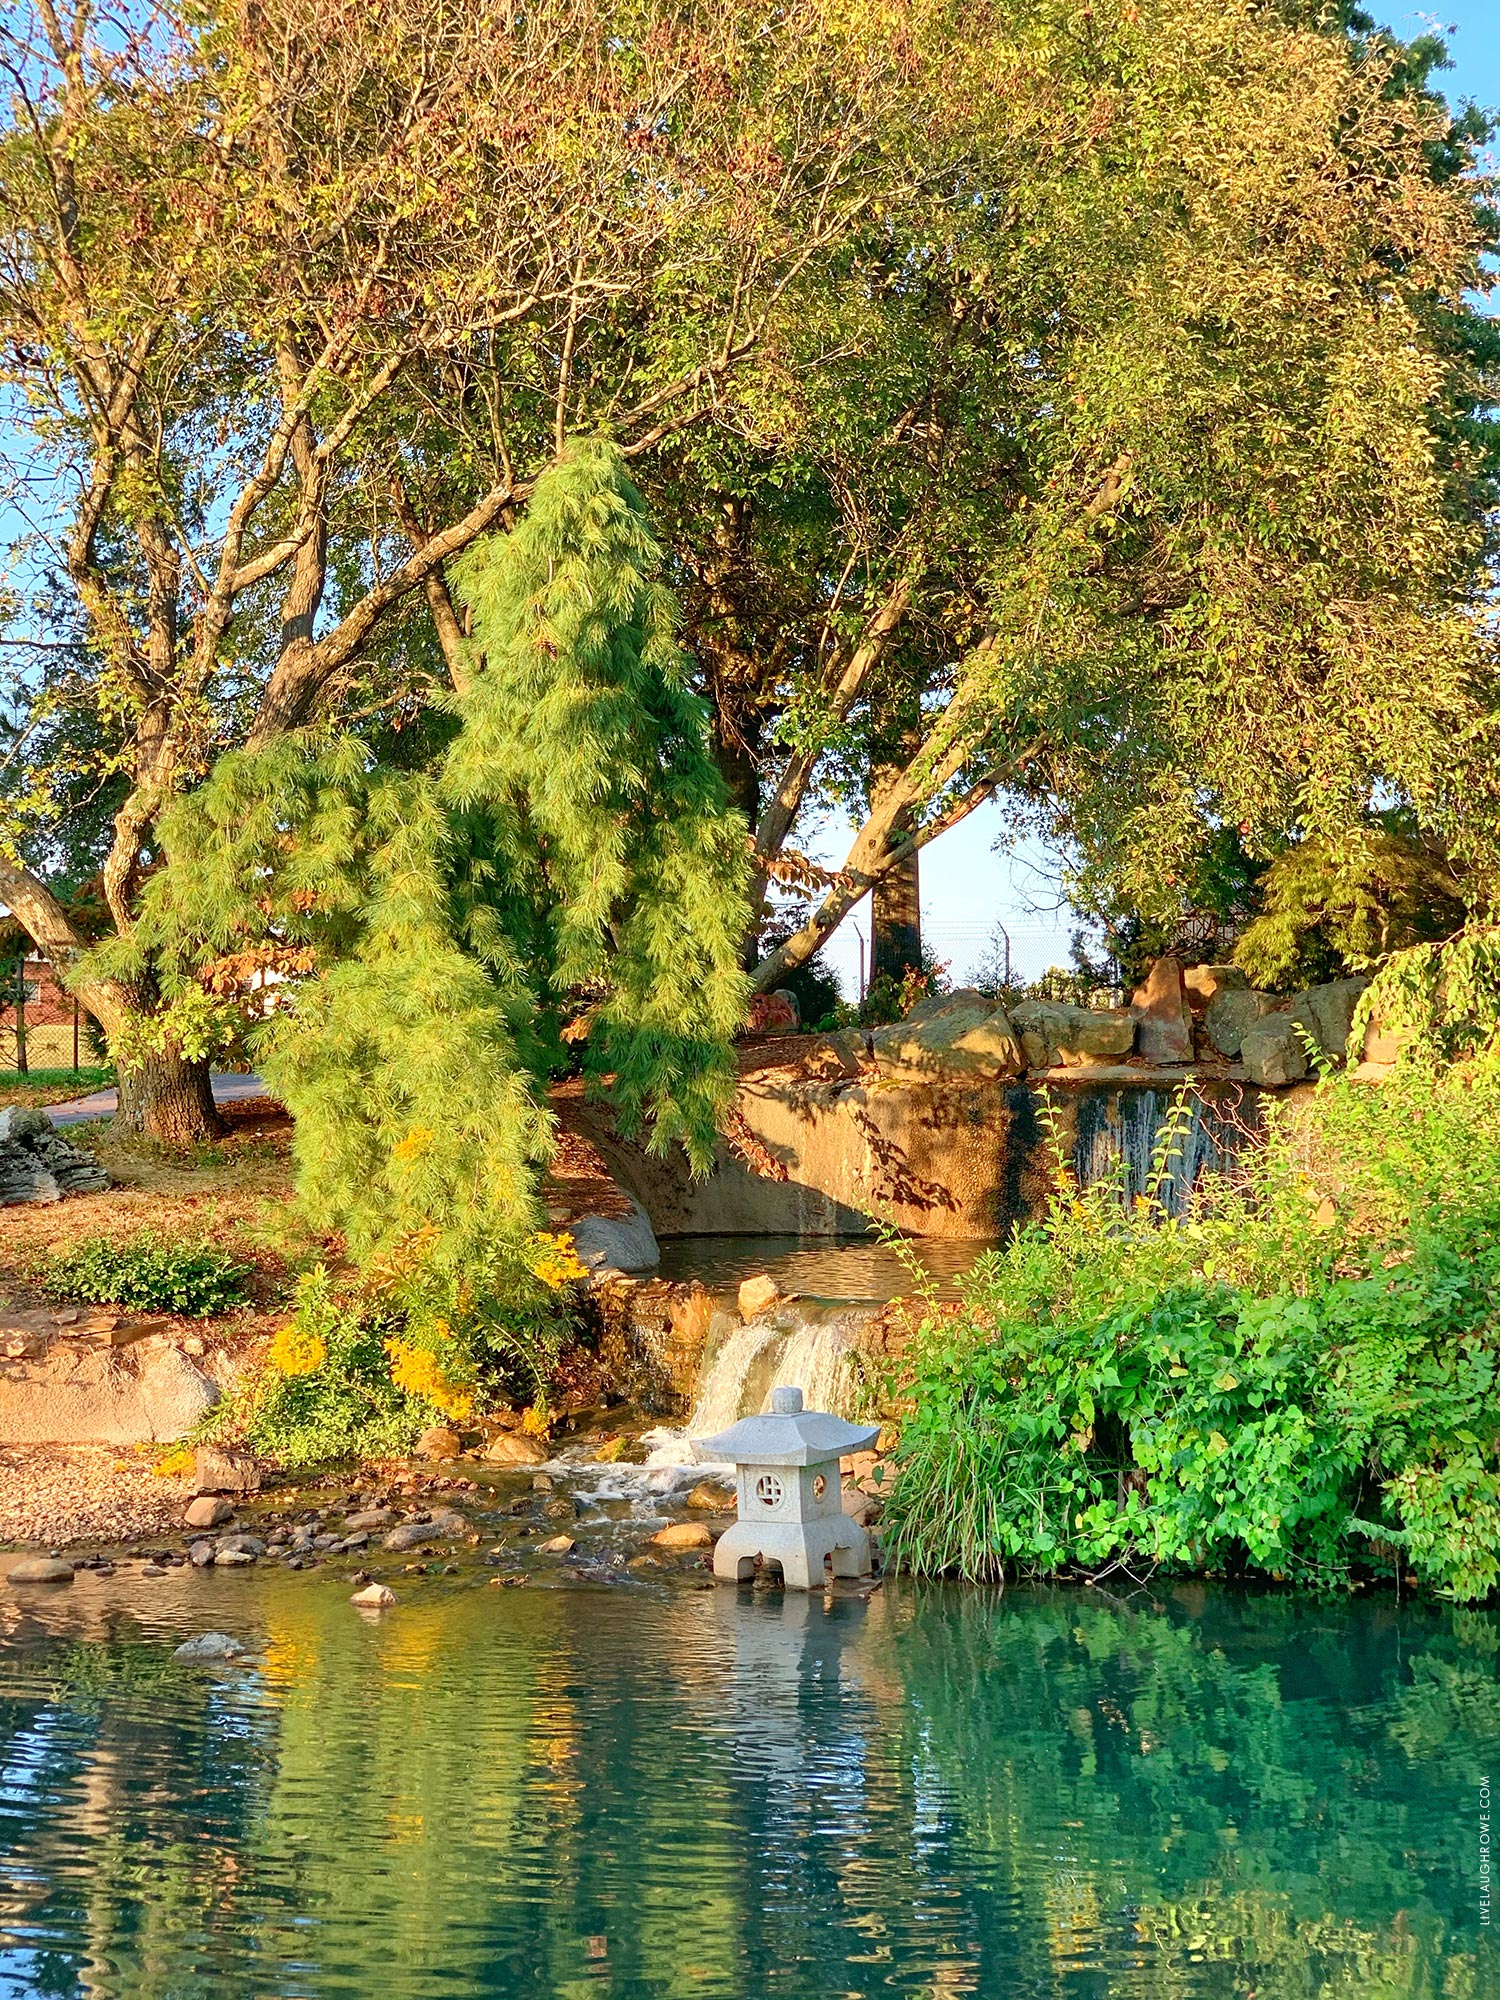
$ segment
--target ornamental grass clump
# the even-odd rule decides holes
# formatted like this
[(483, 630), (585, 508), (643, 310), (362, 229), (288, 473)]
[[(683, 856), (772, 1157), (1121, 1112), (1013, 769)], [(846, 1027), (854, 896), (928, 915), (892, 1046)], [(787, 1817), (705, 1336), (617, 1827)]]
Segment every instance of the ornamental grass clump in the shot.
[(1381, 1089), (1328, 1077), (1298, 1112), (1272, 1108), (1264, 1146), (1250, 1153), (1238, 1177), (1205, 1183), (1186, 1216), (1168, 1215), (1163, 1199), (1170, 1127), (1149, 1189), (1132, 1197), (1122, 1178), (1079, 1189), (1055, 1128), (1058, 1186), (1045, 1218), (978, 1262), (955, 1309), (931, 1300), (912, 1336), (897, 1391), (903, 1415), (887, 1512), (887, 1553), (911, 1571), (988, 1578), (1161, 1569), (1344, 1585), (1357, 1573), (1407, 1577), (1468, 1602), (1489, 1596), (1500, 1576), (1500, 1065), (1494, 1054), (1460, 1070), (1404, 1063)]

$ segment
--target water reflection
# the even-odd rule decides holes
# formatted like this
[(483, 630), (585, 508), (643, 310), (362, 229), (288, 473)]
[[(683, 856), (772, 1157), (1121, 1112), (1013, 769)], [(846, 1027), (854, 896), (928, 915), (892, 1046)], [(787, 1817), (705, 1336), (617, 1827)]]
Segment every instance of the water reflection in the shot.
[(913, 1265), (941, 1297), (956, 1297), (960, 1280), (990, 1244), (987, 1239), (912, 1238), (905, 1243), (904, 1255), (872, 1237), (848, 1238), (726, 1235), (663, 1239), (659, 1275), (682, 1283), (696, 1278), (712, 1292), (728, 1297), (744, 1278), (768, 1272), (785, 1294), (848, 1303), (881, 1304), (913, 1290)]
[[(1477, 1923), (1477, 1782), (1500, 1750), (1500, 1629), (1493, 1615), (1234, 1596), (1193, 1587), (1125, 1605), (1082, 1591), (987, 1594), (889, 1589), (869, 1601), (737, 1592), (496, 1590), (427, 1578), (387, 1620), (368, 1625), (318, 1579), (187, 1579), (141, 1604), (122, 1582), (86, 1579), (11, 1621), (0, 1648), (0, 1996), (220, 2000), (220, 1996), (697, 1996), (945, 1994), (1293, 1999), (1322, 1993), (1477, 1996), (1500, 1990), (1500, 1959)], [(213, 1673), (173, 1664), (170, 1644), (209, 1622), (254, 1641), (250, 1665)]]

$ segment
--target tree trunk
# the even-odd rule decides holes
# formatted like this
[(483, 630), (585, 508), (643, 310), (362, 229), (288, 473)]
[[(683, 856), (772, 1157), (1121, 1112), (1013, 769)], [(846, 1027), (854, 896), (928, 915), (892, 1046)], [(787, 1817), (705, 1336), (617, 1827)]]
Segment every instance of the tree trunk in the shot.
[(922, 963), (921, 919), (919, 874), (920, 850), (912, 844), (876, 882), (871, 893), (871, 980), (885, 976), (898, 984), (908, 971), (920, 971)]
[(923, 748), (922, 721), (914, 693), (904, 688), (895, 697), (871, 702), (876, 741), (886, 754), (872, 756), (870, 818), (885, 824), (887, 850), (901, 850), (900, 857), (880, 873), (871, 890), (871, 983), (883, 979), (899, 984), (908, 972), (920, 972), (922, 964), (918, 850), (911, 840), (920, 818), (920, 801), (908, 776)]
[(208, 1061), (190, 1062), (175, 1054), (149, 1056), (119, 1073), (119, 1106), (113, 1127), (128, 1134), (148, 1137), (172, 1146), (187, 1146), (221, 1136), (226, 1128), (213, 1100)]

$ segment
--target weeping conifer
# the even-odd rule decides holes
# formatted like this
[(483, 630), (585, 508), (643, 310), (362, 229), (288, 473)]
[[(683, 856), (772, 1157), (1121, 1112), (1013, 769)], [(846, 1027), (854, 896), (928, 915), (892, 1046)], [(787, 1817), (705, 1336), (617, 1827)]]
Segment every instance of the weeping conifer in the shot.
[(251, 1034), (254, 1057), (294, 1117), (298, 1187), (314, 1225), (342, 1231), (361, 1265), (395, 1257), (456, 1278), (512, 1248), (537, 1221), (536, 1184), (553, 1145), (546, 1087), (565, 1059), (559, 1030), (568, 1018), (586, 1023), (585, 1074), (656, 1152), (680, 1143), (703, 1169), (734, 1082), (730, 1042), (748, 999), (737, 956), (746, 918), (747, 837), (709, 751), (706, 710), (688, 691), (675, 600), (659, 579), (661, 555), (618, 449), (593, 440), (575, 443), (541, 480), (521, 525), (472, 551), (457, 581), (472, 614), (472, 675), (448, 704), (457, 727), (445, 751), (416, 773), (379, 765), (360, 739), (304, 737), (222, 759), (203, 788), (162, 818), (167, 864), (148, 885), (141, 922), (127, 949), (153, 954), (178, 1005), (194, 1005), (214, 967), (249, 956), (301, 967), (273, 1018)]

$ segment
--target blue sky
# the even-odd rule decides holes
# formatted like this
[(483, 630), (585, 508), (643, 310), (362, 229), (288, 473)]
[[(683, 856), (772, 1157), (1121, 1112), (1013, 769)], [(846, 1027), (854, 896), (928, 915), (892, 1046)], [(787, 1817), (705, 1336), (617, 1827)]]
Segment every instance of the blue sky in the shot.
[[(955, 984), (968, 978), (998, 922), (1011, 933), (1014, 965), (1028, 977), (1069, 959), (1070, 920), (1059, 904), (1055, 869), (1048, 854), (1033, 846), (1005, 856), (994, 851), (1003, 826), (1001, 805), (981, 808), (924, 853), (922, 883), (924, 930), (938, 956), (949, 961)], [(1422, 11), (1390, 12), (1373, 0), (1363, 0), (1367, 10), (1407, 40), (1433, 27), (1447, 32), (1454, 67), (1442, 78), (1450, 102), (1500, 107), (1500, 0), (1466, 0), (1442, 13)], [(868, 937), (868, 904), (859, 907), (826, 949), (848, 994), (854, 992), (859, 958), (859, 930)], [(806, 844), (819, 860), (836, 866), (847, 849), (847, 826), (831, 822)]]

